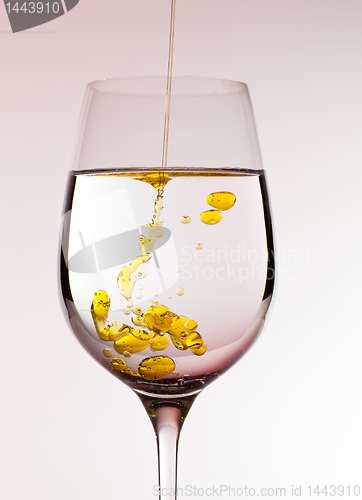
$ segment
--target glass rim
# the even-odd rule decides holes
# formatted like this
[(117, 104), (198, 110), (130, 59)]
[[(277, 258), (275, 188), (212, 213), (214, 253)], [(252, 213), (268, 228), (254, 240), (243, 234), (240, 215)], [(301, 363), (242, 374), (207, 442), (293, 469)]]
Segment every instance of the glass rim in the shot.
[[(160, 76), (156, 75), (141, 75), (137, 76), (127, 76), (108, 78), (92, 81), (87, 84), (87, 88), (94, 91), (107, 94), (118, 95), (144, 97), (162, 97), (166, 96), (167, 90), (167, 75)], [(191, 75), (172, 75), (171, 86), (171, 93), (173, 97), (179, 97), (206, 96), (232, 94), (240, 92), (248, 92), (248, 88), (246, 84), (240, 81), (220, 78)], [(116, 89), (116, 84), (126, 83), (129, 84), (133, 79), (136, 83), (148, 80), (155, 82), (157, 80), (165, 83), (163, 91), (150, 91), (128, 90), (123, 90), (120, 88)], [(176, 84), (182, 80), (194, 83), (197, 82), (205, 84), (209, 86), (214, 85), (216, 90), (203, 90), (175, 91), (172, 84)], [(223, 89), (216, 87), (225, 87)]]

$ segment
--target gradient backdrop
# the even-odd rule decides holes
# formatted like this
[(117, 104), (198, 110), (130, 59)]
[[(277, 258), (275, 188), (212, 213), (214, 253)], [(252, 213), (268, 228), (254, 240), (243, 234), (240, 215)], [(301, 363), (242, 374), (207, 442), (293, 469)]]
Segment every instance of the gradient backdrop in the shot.
[[(356, 0), (177, 0), (174, 73), (228, 78), (247, 82), (251, 93), (272, 203), (278, 259), (279, 277), (273, 310), (263, 336), (242, 361), (199, 396), (182, 430), (179, 459), (179, 486), (203, 488), (217, 486), (265, 488), (284, 487), (290, 499), (292, 486), (302, 486), (302, 498), (308, 499), (308, 485), (361, 485), (362, 456), (361, 353), (361, 177), (362, 1)], [(44, 25), (16, 34), (11, 32), (4, 5), (0, 4), (1, 270), (1, 399), (0, 498), (6, 500), (151, 499), (157, 479), (156, 447), (152, 427), (136, 395), (98, 366), (73, 338), (59, 309), (57, 291), (58, 224), (79, 111), (86, 83), (95, 79), (127, 75), (166, 74), (170, 0), (81, 0), (72, 11)]]

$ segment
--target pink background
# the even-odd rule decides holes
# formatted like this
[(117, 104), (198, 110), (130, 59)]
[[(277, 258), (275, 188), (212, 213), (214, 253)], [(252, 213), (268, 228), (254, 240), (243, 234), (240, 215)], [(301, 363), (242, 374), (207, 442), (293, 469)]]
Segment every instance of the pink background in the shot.
[[(290, 498), (291, 487), (302, 485), (302, 498), (309, 498), (307, 485), (357, 485), (362, 471), (360, 286), (361, 280), (361, 96), (362, 0), (177, 0), (174, 73), (228, 78), (247, 82), (251, 93), (272, 202), (279, 269), (279, 278), (273, 310), (263, 336), (247, 356), (199, 397), (182, 430), (179, 461), (179, 486), (209, 487), (224, 484), (233, 487), (285, 487)], [(166, 0), (82, 0), (72, 11), (54, 21), (25, 32), (12, 35), (3, 3), (0, 7), (1, 236), (1, 295), (2, 319), (0, 496), (7, 500), (29, 499), (44, 500), (120, 498), (138, 499), (154, 498), (152, 488), (157, 479), (155, 439), (145, 412), (132, 392), (94, 363), (72, 337), (60, 311), (57, 294), (58, 225), (79, 111), (87, 82), (106, 77), (166, 73), (170, 2)]]

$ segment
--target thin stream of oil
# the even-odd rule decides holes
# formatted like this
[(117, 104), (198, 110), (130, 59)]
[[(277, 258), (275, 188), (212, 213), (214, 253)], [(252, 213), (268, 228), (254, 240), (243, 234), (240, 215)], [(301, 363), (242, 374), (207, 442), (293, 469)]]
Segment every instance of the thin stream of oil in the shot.
[(172, 0), (171, 11), (170, 35), (169, 46), (168, 66), (167, 83), (166, 106), (165, 117), (164, 130), (163, 147), (162, 164), (162, 168), (166, 168), (167, 164), (168, 141), (169, 131), (170, 104), (171, 96), (172, 73), (173, 55), (174, 34), (175, 18), (175, 0)]

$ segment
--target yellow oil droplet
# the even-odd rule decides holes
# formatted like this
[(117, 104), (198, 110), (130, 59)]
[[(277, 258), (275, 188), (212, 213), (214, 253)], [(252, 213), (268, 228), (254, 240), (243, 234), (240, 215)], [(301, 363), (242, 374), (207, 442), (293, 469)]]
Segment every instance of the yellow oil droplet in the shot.
[(178, 339), (171, 335), (170, 336), (170, 337), (175, 347), (179, 350), (187, 350), (187, 347), (188, 346), (184, 345), (183, 341)]
[(127, 367), (126, 371), (125, 372), (125, 373), (134, 377), (140, 377), (139, 373), (133, 371), (131, 368)]
[(147, 254), (145, 255), (137, 256), (137, 257), (133, 259), (134, 260), (130, 262), (128, 267), (127, 267), (132, 275), (137, 269), (138, 269), (140, 265), (147, 262), (151, 259), (152, 255), (151, 254)]
[(151, 350), (156, 351), (163, 350), (167, 348), (169, 344), (169, 340), (168, 336), (164, 335), (156, 335), (150, 342), (150, 344)]
[(199, 356), (203, 355), (206, 351), (207, 350), (207, 346), (205, 342), (203, 342), (201, 346), (197, 347), (190, 347), (190, 349), (195, 355)]
[(160, 229), (158, 229), (155, 234), (156, 237), (159, 238), (163, 236), (164, 235), (164, 231)]
[(123, 360), (120, 358), (114, 358), (111, 363), (111, 368), (118, 371), (124, 371), (126, 368), (127, 370), (127, 365), (124, 360)]
[(153, 294), (154, 297), (157, 297), (159, 295), (158, 291), (154, 291)]
[(173, 320), (173, 313), (168, 308), (157, 303), (154, 303), (154, 305), (148, 308), (144, 315), (144, 320), (146, 323), (149, 330), (152, 330), (158, 333), (163, 333), (167, 331), (171, 327)]
[(209, 205), (219, 210), (228, 210), (234, 206), (236, 200), (236, 196), (233, 193), (224, 191), (214, 192), (207, 196), (206, 200)]
[(138, 292), (140, 293), (138, 293), (135, 295), (136, 299), (141, 299), (142, 297), (142, 293)]
[(174, 376), (178, 376), (179, 374), (180, 373), (176, 371), (171, 374)]
[(147, 254), (135, 257), (129, 264), (128, 266), (124, 266), (119, 273), (117, 279), (117, 283), (122, 296), (128, 300), (130, 300), (132, 296), (135, 281), (141, 278), (143, 278), (148, 274), (144, 271), (136, 272), (141, 264), (145, 263), (152, 258), (151, 254), (147, 253)]
[(131, 310), (129, 309), (125, 309), (124, 312), (125, 315), (129, 315), (131, 312)]
[(111, 369), (124, 373), (125, 373), (134, 377), (140, 377), (139, 373), (134, 372), (131, 368), (128, 367), (125, 361), (118, 357), (111, 360)]
[(197, 243), (195, 246), (195, 247), (197, 250), (201, 250), (203, 247), (204, 246), (200, 243)]
[(182, 216), (180, 219), (180, 220), (183, 224), (187, 224), (191, 222), (191, 217), (187, 216)]
[(143, 290), (144, 288), (144, 287), (141, 283), (138, 287), (139, 290)]
[(117, 321), (115, 321), (110, 323), (103, 329), (97, 329), (97, 326), (96, 328), (98, 336), (103, 340), (109, 341), (113, 341), (118, 339), (122, 336), (122, 332), (123, 324), (122, 324)]
[(91, 309), (93, 317), (106, 321), (108, 316), (108, 312), (110, 307), (110, 299), (106, 291), (100, 290), (94, 293)]
[(203, 223), (210, 225), (214, 225), (221, 221), (222, 216), (221, 212), (217, 210), (209, 210), (200, 214), (200, 218)]
[(198, 327), (198, 326), (197, 322), (191, 319), (190, 319), (185, 322), (185, 327), (187, 331), (192, 332)]
[(201, 347), (203, 343), (203, 342), (202, 338), (200, 334), (196, 332), (189, 334), (187, 338), (186, 339), (186, 343), (187, 347), (191, 349), (191, 350), (195, 350)]
[(177, 294), (177, 295), (181, 296), (185, 294), (183, 293), (185, 293), (183, 288), (179, 288), (179, 290), (178, 288), (176, 292)]
[(105, 364), (110, 364), (111, 363), (111, 359), (109, 358), (104, 358), (103, 361)]
[(165, 377), (173, 372), (175, 368), (175, 364), (173, 360), (166, 356), (157, 356), (153, 357), (145, 358), (138, 367), (138, 371), (141, 376), (147, 379), (160, 379)]
[(185, 323), (188, 318), (178, 316), (174, 315), (172, 326), (169, 328), (168, 332), (173, 343), (177, 349), (182, 350), (186, 350), (187, 346), (185, 340), (189, 333), (185, 328)]
[(133, 302), (132, 301), (128, 301), (127, 304), (128, 307), (132, 307), (133, 306)]
[(125, 335), (121, 337), (121, 338), (114, 342), (114, 348), (118, 353), (123, 355), (125, 351), (131, 354), (141, 352), (149, 346), (149, 340), (141, 340), (137, 338), (134, 335), (130, 334), (129, 335)]
[(138, 327), (142, 326), (143, 322), (143, 318), (141, 316), (137, 316), (136, 315), (132, 316), (131, 320), (134, 325)]
[(131, 329), (131, 332), (134, 337), (138, 339), (147, 342), (145, 341), (149, 341), (154, 338), (157, 333), (152, 331), (150, 332), (144, 331), (146, 330)]
[(142, 251), (143, 255), (145, 255), (150, 252), (153, 248), (155, 242), (155, 238), (153, 237), (152, 237), (149, 239), (142, 235), (142, 236), (139, 237), (139, 242), (140, 250)]
[(131, 353), (128, 351), (124, 351), (123, 354), (123, 356), (127, 358), (131, 357)]
[(110, 300), (108, 294), (104, 291), (100, 290), (95, 292), (91, 306), (91, 313), (95, 328), (99, 338), (105, 341), (113, 341), (117, 339), (121, 336), (120, 330), (123, 325), (116, 321), (109, 323), (106, 327), (106, 323), (110, 306)]
[(111, 349), (107, 348), (106, 347), (103, 351), (104, 356), (109, 357), (107, 358), (112, 357), (113, 353)]

